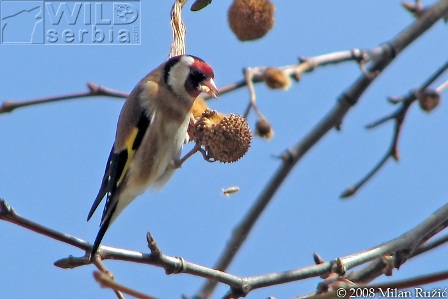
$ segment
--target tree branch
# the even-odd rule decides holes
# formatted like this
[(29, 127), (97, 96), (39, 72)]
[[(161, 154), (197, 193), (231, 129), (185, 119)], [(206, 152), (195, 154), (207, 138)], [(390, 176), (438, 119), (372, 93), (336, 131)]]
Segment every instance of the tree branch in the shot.
[(98, 272), (94, 272), (94, 278), (100, 283), (102, 287), (111, 287), (116, 295), (118, 299), (125, 299), (123, 295), (120, 291), (120, 285), (117, 284), (114, 280), (114, 278), (113, 273), (108, 270), (102, 262), (101, 258), (97, 255), (95, 255), (93, 262), (99, 271)]
[[(164, 255), (150, 234), (147, 235), (148, 246), (152, 254), (148, 254), (105, 246), (100, 246), (99, 255), (103, 260), (111, 259), (146, 264), (164, 268), (167, 274), (186, 273), (227, 284), (231, 289), (225, 298), (236, 298), (247, 295), (251, 291), (255, 289), (335, 273), (337, 278), (348, 270), (386, 255), (394, 255), (394, 267), (399, 267), (409, 258), (415, 256), (414, 251), (424, 242), (448, 226), (448, 203), (436, 211), (425, 220), (412, 229), (397, 238), (365, 251), (348, 256), (335, 259), (334, 261), (322, 263), (289, 271), (272, 273), (253, 277), (241, 277), (229, 274), (222, 271), (209, 268), (188, 262), (182, 258)], [(78, 238), (65, 234), (56, 231), (31, 221), (18, 215), (4, 200), (0, 200), (0, 219), (13, 223), (38, 233), (79, 248), (85, 250), (85, 255), (79, 258), (71, 256), (55, 262), (56, 266), (63, 268), (72, 268), (89, 264), (88, 254), (92, 246), (87, 242)], [(347, 276), (353, 281), (357, 281), (356, 276)], [(97, 267), (107, 272), (101, 265), (97, 262)], [(428, 245), (427, 250), (435, 248), (435, 245)], [(438, 241), (439, 245), (444, 242)]]
[[(302, 58), (297, 65), (283, 66), (277, 68), (282, 70), (291, 77), (298, 80), (303, 73), (312, 71), (318, 67), (353, 60), (359, 63), (365, 63), (381, 56), (383, 48), (379, 47), (369, 51), (356, 49), (331, 53), (309, 58)], [(127, 98), (129, 94), (128, 92), (119, 91), (98, 85), (94, 83), (88, 82), (87, 84), (88, 90), (81, 92), (68, 94), (21, 101), (4, 101), (0, 107), (0, 114), (13, 111), (18, 108), (41, 104), (95, 96), (108, 96), (118, 98)], [(264, 66), (251, 68), (252, 83), (257, 83), (264, 82), (265, 78), (265, 71), (269, 68)], [(225, 86), (218, 90), (221, 95), (231, 92), (243, 87), (247, 86), (247, 81), (245, 78)], [(212, 99), (213, 97), (207, 96), (203, 99)]]
[(88, 97), (95, 96), (108, 96), (118, 98), (125, 98), (130, 94), (123, 92), (119, 91), (108, 88), (89, 82), (87, 84), (88, 90), (84, 92), (81, 92), (63, 95), (54, 96), (22, 101), (4, 101), (0, 107), (0, 114), (8, 112), (11, 112), (15, 109), (29, 106), (55, 102)]
[(94, 271), (93, 275), (96, 281), (104, 288), (110, 288), (114, 290), (116, 292), (120, 292), (128, 294), (136, 298), (143, 299), (156, 299), (155, 297), (149, 296), (143, 293), (139, 292), (121, 284), (117, 283), (116, 281), (106, 274), (99, 271)]
[[(386, 255), (393, 255), (394, 267), (399, 268), (408, 259), (414, 256), (413, 253), (424, 242), (448, 226), (448, 204), (445, 204), (417, 226), (398, 237), (380, 245), (367, 250), (349, 256), (338, 258), (333, 261), (323, 263), (313, 266), (306, 267), (295, 270), (275, 273), (253, 277), (244, 278), (245, 283), (244, 288), (238, 289), (231, 289), (229, 298), (244, 296), (250, 291), (258, 288), (275, 285), (282, 283), (301, 280), (304, 279), (334, 273), (338, 274), (336, 277), (345, 273), (340, 273), (342, 268), (345, 271), (353, 268)], [(349, 275), (347, 279), (358, 282), (354, 277)], [(334, 281), (334, 276), (327, 279)], [(323, 284), (329, 285), (324, 280)]]
[[(221, 282), (232, 286), (240, 285), (240, 278), (223, 272), (191, 263), (181, 258), (168, 256), (161, 253), (146, 254), (135, 251), (122, 249), (106, 246), (100, 246), (98, 253), (102, 260), (109, 259), (118, 260), (152, 265), (164, 268), (167, 274), (178, 273), (186, 273), (210, 279), (216, 279)], [(58, 267), (68, 269), (90, 264), (88, 254), (92, 248), (91, 244), (81, 239), (68, 234), (62, 233), (29, 220), (17, 214), (12, 207), (11, 208), (5, 200), (0, 199), (0, 220), (10, 222), (45, 236), (81, 249), (85, 251), (85, 255), (79, 258), (71, 256), (59, 260), (54, 263)]]
[[(410, 107), (426, 89), (448, 69), (448, 61), (436, 71), (416, 90), (410, 91), (408, 96), (394, 101), (401, 103), (401, 105), (395, 112), (372, 123), (366, 126), (369, 130), (393, 119), (395, 123), (392, 141), (388, 150), (381, 160), (377, 164), (367, 175), (354, 185), (349, 187), (341, 194), (341, 198), (347, 198), (352, 196), (380, 170), (391, 157), (397, 161), (399, 160), (398, 141), (401, 133), (403, 124)], [(441, 88), (438, 89), (443, 90), (443, 84)]]

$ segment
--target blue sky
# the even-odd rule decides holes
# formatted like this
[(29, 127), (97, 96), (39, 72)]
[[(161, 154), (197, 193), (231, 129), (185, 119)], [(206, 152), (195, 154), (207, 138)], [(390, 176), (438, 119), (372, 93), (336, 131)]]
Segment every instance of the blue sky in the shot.
[[(448, 51), (446, 24), (441, 21), (400, 55), (366, 92), (359, 103), (344, 119), (343, 130), (330, 132), (298, 163), (262, 216), (228, 271), (237, 275), (250, 276), (294, 269), (312, 264), (312, 253), (316, 251), (327, 260), (361, 251), (396, 237), (416, 225), (445, 203), (448, 192), (446, 170), (448, 163), (446, 134), (448, 109), (444, 103), (429, 115), (414, 105), (408, 114), (400, 141), (400, 163), (390, 162), (350, 201), (340, 201), (339, 194), (369, 171), (387, 150), (392, 134), (392, 122), (367, 132), (365, 125), (393, 111), (395, 107), (387, 103), (386, 97), (403, 95), (420, 84), (446, 60)], [(337, 98), (361, 74), (358, 65), (350, 62), (321, 68), (307, 74), (287, 92), (269, 90), (263, 85), (255, 85), (259, 107), (274, 127), (275, 137), (269, 142), (255, 138), (247, 155), (236, 164), (206, 163), (199, 154), (188, 160), (161, 192), (148, 191), (127, 208), (106, 234), (103, 244), (147, 252), (145, 233), (150, 230), (163, 252), (212, 268), (232, 232), (278, 167), (280, 162), (272, 157), (295, 145), (333, 106)], [(97, 234), (100, 212), (88, 223), (85, 219), (101, 182), (105, 164), (114, 138), (117, 119), (123, 102), (116, 99), (97, 97), (24, 108), (0, 116), (0, 195), (23, 216), (47, 226), (92, 242)], [(187, 28), (187, 52), (201, 57), (214, 67), (217, 86), (223, 86), (241, 79), (243, 67), (293, 65), (299, 56), (312, 56), (355, 48), (372, 48), (391, 39), (413, 22), (413, 18), (401, 8), (399, 1), (276, 1), (275, 26), (264, 39), (241, 44), (227, 26), (228, 1), (216, 1), (199, 13), (183, 11)], [(170, 1), (148, 1), (141, 4), (141, 46), (104, 46), (0, 45), (0, 101), (28, 99), (84, 91), (88, 81), (123, 91), (130, 91), (141, 78), (167, 58), (171, 41), (169, 21)], [(4, 298), (114, 298), (113, 291), (102, 289), (92, 278), (93, 265), (64, 271), (53, 266), (53, 262), (69, 255), (82, 256), (82, 251), (5, 222), (0, 222), (2, 264), (0, 271)], [(181, 294), (194, 295), (203, 283), (202, 279), (183, 274), (166, 276), (161, 268), (107, 260), (106, 265), (119, 282), (159, 298), (180, 298)], [(446, 246), (434, 252), (410, 261), (394, 273), (393, 280), (447, 269)], [(320, 279), (309, 280), (253, 291), (246, 298), (289, 298), (313, 291)], [(210, 102), (210, 107), (226, 113), (243, 113), (249, 98), (248, 89), (241, 89)], [(222, 196), (220, 189), (235, 185), (240, 186), (240, 192), (228, 198)], [(220, 298), (229, 288), (221, 285), (213, 298)], [(248, 121), (254, 127), (255, 115), (251, 114)]]

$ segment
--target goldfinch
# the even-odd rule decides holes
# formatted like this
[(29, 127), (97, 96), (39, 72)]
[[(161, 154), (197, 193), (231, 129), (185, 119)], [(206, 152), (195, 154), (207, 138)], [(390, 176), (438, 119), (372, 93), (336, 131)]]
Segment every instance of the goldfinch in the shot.
[(162, 188), (172, 175), (175, 169), (175, 163), (180, 157), (182, 148), (187, 136), (187, 130), (190, 120), (191, 110), (194, 100), (202, 91), (217, 98), (218, 90), (214, 82), (214, 73), (209, 64), (197, 57), (189, 55), (179, 55), (171, 58), (144, 77), (134, 89), (126, 100), (120, 114), (117, 126), (115, 141), (109, 156), (99, 192), (91, 208), (87, 218), (89, 220), (102, 200), (106, 195), (107, 198), (101, 220), (99, 231), (90, 254), (90, 261), (93, 259), (108, 228), (129, 203), (148, 188)]

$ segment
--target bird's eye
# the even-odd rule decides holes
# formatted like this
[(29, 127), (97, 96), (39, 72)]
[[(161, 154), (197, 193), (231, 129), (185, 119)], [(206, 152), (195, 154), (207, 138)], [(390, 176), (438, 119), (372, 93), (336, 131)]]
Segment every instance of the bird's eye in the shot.
[(203, 73), (202, 73), (195, 69), (191, 69), (190, 72), (189, 76), (191, 81), (197, 84), (194, 85), (201, 83), (206, 78)]

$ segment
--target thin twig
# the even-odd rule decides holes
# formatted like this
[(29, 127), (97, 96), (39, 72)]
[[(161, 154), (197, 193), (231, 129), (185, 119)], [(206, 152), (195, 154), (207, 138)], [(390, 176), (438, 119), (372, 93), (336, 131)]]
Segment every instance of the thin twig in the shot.
[(385, 164), (390, 158), (394, 158), (397, 162), (399, 159), (398, 146), (398, 142), (400, 135), (405, 114), (410, 106), (410, 103), (403, 106), (402, 112), (398, 115), (394, 115), (394, 119), (396, 119), (392, 141), (390, 147), (386, 153), (383, 157), (369, 173), (357, 183), (354, 185), (347, 188), (340, 196), (342, 198), (347, 198), (353, 195), (379, 171)]
[[(20, 216), (14, 210), (4, 199), (0, 199), (0, 220), (4, 220), (35, 232), (48, 237), (65, 243), (86, 251), (88, 251), (91, 249), (91, 245), (87, 242), (81, 239), (60, 232), (49, 228)], [(88, 262), (86, 259), (86, 265)]]
[(436, 88), (435, 87), (435, 92), (440, 93), (438, 94), (443, 93), (441, 92), (448, 88), (448, 80), (446, 80), (446, 81)]
[[(113, 273), (108, 270), (102, 262), (101, 258), (97, 255), (96, 254), (93, 263), (94, 261), (94, 264), (97, 268), (103, 275), (100, 276), (105, 277), (107, 277), (107, 281), (111, 281), (116, 284), (114, 280), (114, 278)], [(118, 299), (125, 299), (125, 298), (121, 292), (117, 289), (116, 288), (112, 288), (115, 293), (116, 294)], [(102, 283), (97, 279), (98, 283), (99, 281), (104, 288), (105, 284)]]
[(256, 100), (256, 96), (255, 89), (253, 83), (254, 74), (253, 73), (251, 68), (246, 68), (244, 74), (245, 72), (245, 77), (246, 83), (248, 87), (250, 95), (250, 98), (249, 103), (243, 115), (243, 117), (247, 119), (251, 109), (254, 109), (258, 116), (259, 117), (264, 118), (263, 114), (262, 114), (257, 105)]
[(122, 292), (139, 299), (156, 299), (156, 297), (153, 297), (137, 291), (131, 288), (125, 286), (116, 282), (116, 281), (106, 274), (99, 271), (94, 271), (93, 274), (94, 277), (97, 282), (100, 283), (101, 287), (106, 288), (110, 288), (117, 292)]
[(413, 252), (412, 257), (415, 257), (419, 255), (427, 252), (431, 250), (447, 243), (448, 241), (448, 235), (447, 235), (440, 237), (430, 242), (424, 244), (420, 246)]
[(194, 147), (187, 153), (181, 158), (175, 161), (174, 162), (174, 167), (176, 168), (180, 168), (186, 160), (199, 151), (200, 151), (201, 147), (201, 145), (197, 143), (196, 143)]
[[(394, 133), (393, 131), (392, 141), (388, 150), (380, 161), (358, 182), (354, 185), (349, 187), (341, 194), (340, 198), (347, 198), (352, 196), (372, 178), (385, 164), (391, 157), (397, 161), (399, 160), (398, 141), (402, 131), (403, 124), (410, 107), (418, 99), (418, 94), (424, 91), (448, 69), (448, 61), (439, 68), (417, 89), (410, 92), (409, 95), (400, 100), (401, 105), (395, 112), (376, 121), (366, 126), (369, 130), (391, 120), (395, 120)], [(442, 84), (442, 90), (444, 84)]]
[(70, 94), (54, 96), (22, 101), (4, 101), (0, 107), (0, 113), (12, 112), (14, 109), (29, 106), (41, 104), (68, 100), (88, 97), (95, 96), (106, 96), (118, 98), (125, 98), (130, 94), (123, 92), (119, 91), (108, 88), (89, 82), (87, 84), (88, 90), (83, 92), (74, 93)]

